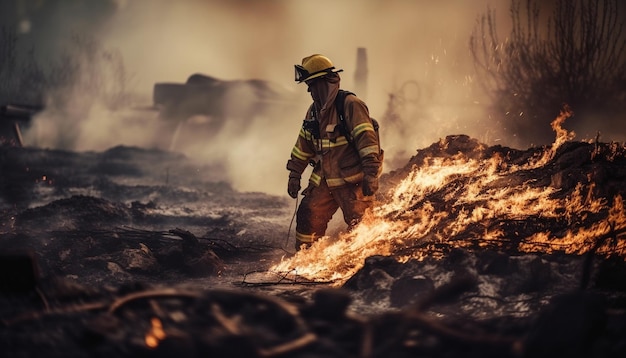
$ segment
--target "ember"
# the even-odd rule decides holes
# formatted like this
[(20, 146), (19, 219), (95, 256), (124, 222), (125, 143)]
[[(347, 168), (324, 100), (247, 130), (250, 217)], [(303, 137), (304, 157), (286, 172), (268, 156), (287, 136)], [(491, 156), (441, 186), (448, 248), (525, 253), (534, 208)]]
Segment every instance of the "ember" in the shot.
[(151, 327), (145, 338), (146, 345), (151, 348), (155, 348), (159, 345), (159, 341), (163, 340), (166, 336), (161, 322), (157, 317), (150, 319)]

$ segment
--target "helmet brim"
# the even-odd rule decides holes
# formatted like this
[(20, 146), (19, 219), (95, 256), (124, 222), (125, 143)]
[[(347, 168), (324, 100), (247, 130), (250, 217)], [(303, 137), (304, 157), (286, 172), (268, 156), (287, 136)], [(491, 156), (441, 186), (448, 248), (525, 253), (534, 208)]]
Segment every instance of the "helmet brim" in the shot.
[(343, 71), (343, 69), (327, 69), (310, 75), (307, 77), (296, 81), (300, 83), (323, 76), (330, 73), (338, 73)]

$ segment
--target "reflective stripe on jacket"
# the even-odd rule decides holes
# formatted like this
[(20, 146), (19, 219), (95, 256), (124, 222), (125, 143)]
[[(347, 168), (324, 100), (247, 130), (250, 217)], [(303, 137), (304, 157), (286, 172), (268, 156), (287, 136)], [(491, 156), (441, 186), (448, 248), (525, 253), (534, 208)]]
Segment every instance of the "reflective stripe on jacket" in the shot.
[[(309, 106), (305, 120), (311, 121), (318, 117), (320, 138), (315, 138), (312, 132), (303, 126), (291, 153), (291, 157), (286, 168), (301, 175), (310, 162), (314, 162), (314, 168), (309, 181), (317, 186), (324, 178), (329, 188), (337, 187), (350, 183), (360, 183), (365, 175), (379, 176), (382, 170), (379, 139), (371, 121), (366, 104), (356, 96), (350, 95), (345, 98), (344, 110), (347, 127), (350, 131), (351, 144), (343, 133), (336, 108), (332, 105), (324, 109), (324, 115), (320, 116), (316, 111), (314, 105)], [(327, 102), (333, 105), (337, 90)]]

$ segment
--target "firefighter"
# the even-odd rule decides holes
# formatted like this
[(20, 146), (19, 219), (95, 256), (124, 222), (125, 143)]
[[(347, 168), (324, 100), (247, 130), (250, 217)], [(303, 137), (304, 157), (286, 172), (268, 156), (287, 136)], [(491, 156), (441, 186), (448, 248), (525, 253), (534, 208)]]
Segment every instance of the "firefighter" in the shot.
[(296, 222), (296, 250), (309, 246), (317, 239), (323, 236), (334, 213), (340, 208), (349, 231), (359, 222), (367, 209), (373, 205), (373, 196), (378, 189), (378, 182), (382, 167), (382, 155), (378, 134), (375, 130), (366, 105), (361, 99), (354, 95), (345, 96), (344, 107), (345, 126), (340, 123), (335, 100), (340, 88), (340, 69), (336, 69), (328, 57), (318, 54), (303, 58), (301, 65), (295, 65), (295, 79), (297, 83), (306, 83), (313, 102), (307, 110), (303, 124), (286, 166), (289, 172), (288, 193), (292, 198), (296, 198), (301, 188), (301, 175), (309, 164), (313, 166), (307, 188), (301, 193), (304, 197), (297, 211)]

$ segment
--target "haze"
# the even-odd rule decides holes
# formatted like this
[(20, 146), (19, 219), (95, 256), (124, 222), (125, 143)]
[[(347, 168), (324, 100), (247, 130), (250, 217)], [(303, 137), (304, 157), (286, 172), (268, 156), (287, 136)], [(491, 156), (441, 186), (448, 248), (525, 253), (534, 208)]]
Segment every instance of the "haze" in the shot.
[[(373, 117), (384, 118), (391, 93), (400, 94), (404, 102), (399, 109), (402, 123), (382, 123), (383, 146), (387, 151), (386, 171), (402, 165), (417, 149), (429, 145), (448, 134), (468, 134), (488, 143), (506, 142), (497, 129), (491, 128), (482, 108), (485, 99), (472, 85), (472, 63), (468, 48), (468, 40), (477, 18), (490, 5), (506, 20), (510, 2), (503, 0), (492, 1), (442, 0), (438, 1), (378, 0), (311, 1), (301, 0), (237, 0), (231, 1), (169, 0), (25, 1), (3, 3), (2, 22), (17, 24), (24, 42), (31, 43), (39, 57), (56, 56), (73, 33), (93, 35), (104, 47), (118, 50), (131, 77), (132, 90), (146, 101), (135, 106), (150, 106), (153, 84), (159, 82), (184, 82), (192, 73), (201, 73), (228, 80), (253, 78), (269, 80), (292, 92), (306, 94), (293, 110), (268, 118), (250, 118), (245, 131), (226, 128), (219, 138), (183, 140), (188, 146), (176, 148), (191, 157), (209, 163), (221, 160), (227, 169), (222, 175), (238, 189), (284, 194), (287, 174), (284, 165), (288, 158), (309, 100), (304, 86), (293, 81), (293, 65), (308, 55), (320, 52), (330, 57), (342, 69), (342, 88), (353, 89), (357, 47), (367, 48), (369, 77), (366, 99)], [(168, 148), (170, 138), (155, 137), (152, 123), (157, 119), (154, 113), (147, 111), (137, 120), (137, 114), (117, 111), (113, 113), (97, 103), (84, 102), (76, 92), (74, 103), (92, 103), (72, 117), (43, 113), (26, 136), (31, 145), (82, 151), (103, 150), (118, 145)], [(474, 122), (484, 120), (484, 128), (466, 124)]]

